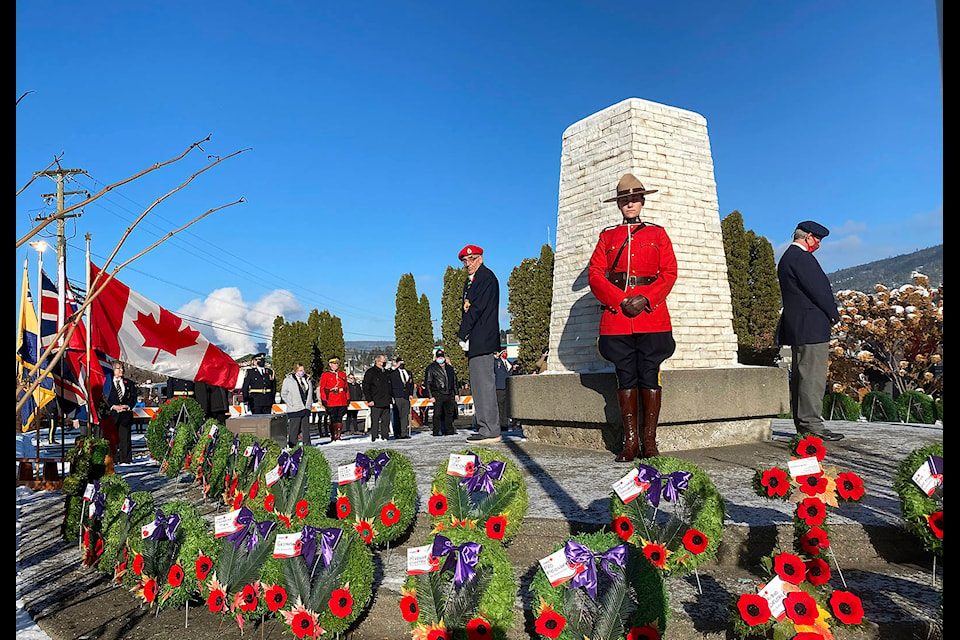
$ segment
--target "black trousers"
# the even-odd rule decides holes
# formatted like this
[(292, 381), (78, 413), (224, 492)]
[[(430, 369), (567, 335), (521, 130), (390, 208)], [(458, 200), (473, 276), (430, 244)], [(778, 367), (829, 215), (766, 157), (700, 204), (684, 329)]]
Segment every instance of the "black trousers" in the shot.
[(358, 421), (358, 410), (347, 410), (345, 415), (344, 430), (347, 433), (355, 433), (359, 432)]
[(457, 405), (454, 394), (437, 394), (434, 398), (433, 431), (433, 435), (451, 435), (455, 434), (454, 421), (457, 416)]
[(661, 389), (660, 378), (660, 367), (663, 361), (672, 356), (677, 346), (671, 332), (656, 332), (621, 335), (601, 335), (598, 344), (599, 354), (615, 365), (619, 389)]
[(391, 406), (381, 407), (374, 406), (370, 408), (370, 426), (371, 440), (375, 441), (379, 438), (387, 442), (390, 437), (390, 422)]

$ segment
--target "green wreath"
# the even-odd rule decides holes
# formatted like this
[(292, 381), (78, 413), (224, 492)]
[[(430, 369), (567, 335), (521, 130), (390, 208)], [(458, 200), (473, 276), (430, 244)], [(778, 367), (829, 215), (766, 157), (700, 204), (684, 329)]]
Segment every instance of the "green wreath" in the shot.
[(83, 501), (82, 497), (88, 483), (104, 477), (106, 469), (106, 457), (111, 452), (108, 440), (87, 437), (77, 439), (74, 448), (67, 453), (66, 460), (70, 467), (70, 472), (64, 480), (62, 486), (62, 491), (65, 496), (64, 519), (61, 531), (65, 540), (76, 539), (80, 534), (80, 524), (82, 517)]
[(932, 398), (921, 391), (913, 390), (902, 393), (896, 400), (899, 417), (901, 421), (910, 423), (933, 424), (935, 421), (935, 410)]
[[(666, 629), (670, 611), (664, 578), (661, 572), (646, 560), (638, 548), (625, 542), (615, 534), (607, 532), (575, 535), (568, 542), (557, 546), (554, 551), (567, 550), (567, 545), (572, 543), (590, 550), (594, 555), (595, 580), (589, 580), (589, 573), (580, 584), (571, 579), (553, 586), (541, 566), (530, 585), (534, 599), (535, 630), (538, 635), (553, 640), (579, 640), (586, 638), (622, 639), (628, 636), (638, 638), (662, 636)], [(600, 554), (623, 560), (622, 564), (601, 562)], [(595, 593), (590, 592), (590, 583), (595, 584)]]
[[(457, 451), (459, 455), (473, 454), (480, 462), (471, 468), (472, 477), (464, 478), (447, 474), (448, 462), (440, 463), (432, 481), (428, 509), (435, 532), (461, 527), (475, 528), (491, 539), (507, 544), (519, 534), (528, 504), (528, 494), (521, 470), (513, 461), (504, 458), (502, 452), (481, 448)], [(502, 465), (502, 471), (495, 468), (494, 463)], [(484, 486), (493, 488), (492, 492), (485, 491)], [(471, 491), (471, 484), (476, 490)]]
[[(331, 475), (329, 463), (318, 448), (299, 446), (288, 452), (281, 452), (272, 466), (266, 466), (267, 459), (260, 465), (258, 477), (246, 494), (244, 504), (254, 512), (256, 519), (261, 520), (269, 517), (281, 525), (278, 530), (281, 534), (296, 529), (298, 523), (316, 526), (325, 519), (331, 492)], [(266, 483), (278, 476), (270, 486)], [(296, 473), (291, 472), (295, 467)]]
[(880, 421), (885, 422), (895, 422), (899, 420), (896, 405), (891, 395), (882, 391), (871, 391), (863, 396), (861, 403), (861, 413), (870, 422)]
[(224, 459), (224, 479), (223, 492), (221, 496), (223, 503), (229, 506), (234, 504), (235, 496), (240, 490), (240, 479), (248, 469), (249, 459), (242, 454), (257, 441), (252, 433), (244, 433), (242, 434), (234, 434), (229, 448)]
[(355, 480), (338, 485), (334, 507), (334, 512), (338, 519), (351, 524), (361, 538), (367, 543), (375, 546), (386, 545), (404, 535), (412, 526), (416, 513), (417, 491), (416, 476), (408, 457), (396, 451), (387, 449), (371, 449), (357, 455), (356, 466), (357, 475)]
[(894, 478), (893, 486), (899, 497), (902, 516), (906, 529), (918, 537), (927, 550), (942, 558), (943, 554), (942, 523), (942, 515), (943, 509), (942, 498), (938, 499), (927, 495), (912, 479), (915, 472), (926, 463), (929, 456), (943, 457), (943, 443), (917, 448), (907, 456), (899, 465)]
[(98, 567), (101, 571), (113, 573), (114, 579), (118, 584), (122, 582), (129, 568), (132, 557), (128, 552), (128, 540), (131, 535), (139, 537), (139, 525), (143, 524), (156, 513), (152, 493), (145, 491), (121, 494), (108, 495), (104, 520), (105, 547), (103, 557)]
[(174, 434), (169, 431), (170, 423), (176, 419), (180, 414), (181, 407), (185, 407), (189, 418), (188, 422), (192, 423), (195, 430), (205, 421), (205, 412), (197, 401), (191, 398), (175, 398), (166, 402), (148, 424), (146, 438), (149, 452), (152, 458), (162, 463), (167, 459)]
[(113, 572), (117, 553), (117, 548), (110, 544), (110, 531), (118, 520), (117, 515), (120, 511), (119, 507), (126, 499), (130, 491), (128, 483), (119, 475), (112, 474), (95, 481), (95, 489), (91, 501), (84, 507), (87, 511), (83, 527), (84, 531), (82, 546), (84, 553), (84, 563), (93, 566), (103, 572)]
[(856, 421), (860, 414), (860, 404), (855, 400), (844, 393), (838, 392), (832, 392), (824, 395), (822, 406), (822, 417), (827, 420), (837, 420)]
[[(214, 419), (209, 419), (202, 427), (201, 434), (191, 454), (190, 472), (194, 474), (195, 480), (202, 488), (205, 498), (215, 495), (219, 496), (224, 480), (226, 465), (234, 435)], [(217, 426), (214, 436), (210, 436), (213, 426)]]
[[(449, 550), (446, 554), (436, 557), (437, 570), (407, 576), (401, 595), (400, 605), (401, 615), (410, 625), (415, 637), (435, 637), (429, 633), (444, 630), (447, 635), (438, 635), (456, 640), (479, 637), (505, 638), (513, 622), (515, 602), (518, 588), (512, 566), (501, 544), (491, 540), (480, 531), (458, 528), (441, 531), (428, 539), (432, 552), (442, 549)], [(464, 549), (464, 545), (479, 545), (479, 551), (473, 556), (472, 577), (468, 570), (458, 567), (458, 563), (471, 556), (469, 552), (462, 554), (453, 548)], [(463, 571), (459, 585), (456, 577), (457, 569)]]
[[(661, 489), (656, 498), (650, 492), (654, 490), (654, 485), (625, 504), (616, 492), (612, 493), (610, 503), (613, 531), (622, 539), (636, 546), (666, 576), (687, 573), (715, 556), (722, 537), (725, 508), (723, 499), (708, 475), (698, 466), (674, 457), (658, 456), (645, 459), (633, 468), (639, 470), (641, 464), (655, 469), (661, 477)], [(668, 478), (674, 477), (681, 481), (680, 476), (670, 476), (677, 473), (689, 475), (686, 480), (686, 489), (678, 490), (679, 496), (677, 502), (670, 502), (667, 497)], [(660, 504), (656, 507), (651, 504), (658, 499)]]

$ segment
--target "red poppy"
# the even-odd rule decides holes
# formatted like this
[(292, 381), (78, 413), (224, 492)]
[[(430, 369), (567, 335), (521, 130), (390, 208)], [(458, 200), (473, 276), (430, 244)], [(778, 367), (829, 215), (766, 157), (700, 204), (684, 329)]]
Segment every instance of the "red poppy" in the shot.
[(809, 496), (815, 496), (825, 492), (827, 484), (827, 479), (822, 472), (816, 474), (812, 474), (796, 477), (802, 492)]
[(814, 555), (819, 555), (820, 551), (828, 549), (830, 545), (828, 537), (825, 531), (818, 527), (812, 527), (809, 531), (801, 536), (800, 541), (801, 548), (807, 553)]
[(929, 525), (935, 536), (939, 539), (943, 539), (943, 511), (939, 511), (927, 516), (927, 520)]
[(355, 526), (355, 528), (363, 540), (367, 543), (371, 543), (374, 536), (374, 532), (372, 526), (368, 522), (361, 520)]
[(683, 544), (686, 549), (692, 553), (697, 554), (701, 553), (708, 547), (708, 540), (706, 536), (699, 531), (691, 528), (687, 530), (683, 538)]
[(642, 549), (643, 553), (654, 566), (661, 569), (666, 566), (667, 552), (666, 548), (662, 544), (655, 542), (648, 542)]
[(276, 516), (278, 520), (284, 524), (288, 530), (291, 526), (291, 522), (289, 517), (283, 514), (279, 513)]
[(797, 516), (809, 526), (817, 526), (823, 523), (826, 513), (825, 504), (820, 498), (814, 497), (807, 497), (798, 504), (797, 511)]
[(349, 500), (346, 496), (342, 496), (337, 499), (336, 506), (336, 510), (338, 518), (342, 519), (347, 517), (351, 512), (351, 506)]
[(274, 585), (266, 591), (265, 597), (268, 609), (272, 612), (275, 612), (279, 610), (286, 604), (287, 594), (284, 588), (280, 585)]
[(307, 500), (302, 499), (297, 502), (295, 510), (298, 518), (302, 520), (308, 515), (309, 511), (309, 506)]
[(540, 634), (554, 640), (558, 637), (563, 630), (566, 624), (566, 619), (552, 610), (542, 612), (535, 622), (535, 631)]
[(427, 635), (427, 640), (449, 640), (450, 636), (449, 632), (446, 628), (440, 627), (442, 628), (434, 628), (429, 631)]
[(799, 441), (795, 451), (800, 457), (805, 457), (816, 456), (819, 462), (825, 458), (826, 451), (821, 438), (811, 435), (805, 437)]
[(464, 470), (467, 475), (468, 476), (472, 476), (475, 470), (475, 464), (472, 462), (467, 462), (464, 467)]
[(210, 612), (220, 612), (224, 610), (225, 602), (225, 595), (223, 591), (219, 590), (212, 590), (206, 601)]
[(200, 555), (195, 564), (196, 576), (199, 582), (205, 580), (213, 565), (211, 558), (204, 555)]
[(233, 510), (237, 510), (241, 507), (244, 497), (243, 492), (238, 492), (235, 496), (232, 505)]
[(787, 474), (781, 469), (777, 467), (764, 471), (761, 478), (761, 485), (765, 487), (768, 497), (772, 497), (777, 496), (781, 497), (786, 496), (789, 489), (789, 484), (787, 481)]
[(264, 506), (265, 510), (271, 513), (273, 513), (275, 506), (275, 496), (272, 494), (268, 494), (265, 499)]
[(352, 614), (353, 598), (347, 589), (340, 588), (334, 591), (328, 603), (332, 613), (339, 618), (344, 618)]
[(737, 606), (743, 620), (750, 626), (757, 626), (765, 623), (770, 619), (771, 614), (767, 600), (761, 596), (747, 593), (741, 595), (738, 601)]
[(381, 521), (385, 526), (390, 527), (397, 523), (400, 518), (400, 514), (399, 509), (391, 502), (389, 502), (382, 507), (380, 515)]
[(621, 538), (626, 541), (630, 539), (634, 532), (634, 526), (629, 518), (625, 516), (621, 516), (614, 519), (612, 525), (613, 531)]
[(434, 494), (429, 501), (429, 511), (432, 516), (440, 516), (446, 513), (448, 506), (446, 497), (441, 494)]
[(845, 472), (838, 475), (836, 481), (837, 491), (841, 499), (854, 501), (858, 500), (864, 495), (865, 491), (863, 487), (863, 479), (853, 472)]
[(405, 621), (410, 622), (416, 621), (419, 616), (419, 611), (416, 597), (408, 595), (403, 597), (400, 601), (400, 607), (402, 615)]
[(183, 469), (185, 470), (189, 469), (192, 458), (192, 454), (187, 454), (186, 459), (185, 458)]
[(315, 626), (313, 617), (305, 611), (299, 611), (292, 617), (291, 626), (293, 632), (296, 637), (301, 639), (308, 636), (312, 638), (315, 634)]
[(158, 588), (157, 584), (155, 580), (151, 578), (147, 580), (144, 584), (143, 589), (144, 597), (147, 602), (153, 602), (155, 599), (157, 594)]
[(466, 626), (468, 640), (484, 640), (492, 637), (492, 631), (489, 623), (483, 617), (478, 617), (469, 621)]
[(173, 587), (179, 587), (184, 577), (184, 572), (182, 568), (179, 564), (174, 564), (169, 570), (167, 578), (168, 584)]
[(141, 575), (144, 567), (144, 560), (142, 554), (136, 554), (133, 563), (133, 570), (136, 575)]
[(831, 572), (828, 563), (819, 558), (815, 558), (805, 563), (807, 580), (812, 584), (816, 586), (826, 584), (831, 579)]
[(659, 640), (660, 636), (658, 630), (652, 626), (645, 626), (643, 627), (637, 627), (630, 629), (626, 637), (626, 640)]
[(805, 566), (802, 559), (795, 555), (787, 553), (779, 553), (774, 560), (774, 567), (777, 574), (781, 579), (788, 583), (796, 585), (803, 581), (805, 576)]
[(488, 519), (486, 523), (486, 531), (489, 538), (497, 540), (502, 540), (505, 534), (505, 529), (507, 524), (507, 520), (500, 516), (495, 516)]
[(819, 615), (816, 602), (811, 595), (803, 591), (789, 592), (784, 601), (787, 616), (797, 625), (813, 625)]
[(255, 499), (258, 493), (260, 484), (259, 479), (254, 482), (249, 491), (248, 497), (252, 500)]
[(844, 591), (835, 591), (831, 594), (830, 601), (830, 606), (833, 613), (841, 623), (849, 625), (857, 625), (861, 623), (863, 618), (863, 610), (861, 600), (852, 593)]
[(825, 640), (823, 635), (819, 633), (813, 632), (801, 632), (793, 637), (793, 640)]
[(250, 612), (257, 608), (258, 604), (258, 593), (256, 589), (253, 585), (248, 584), (243, 589), (241, 595), (240, 609), (245, 612)]

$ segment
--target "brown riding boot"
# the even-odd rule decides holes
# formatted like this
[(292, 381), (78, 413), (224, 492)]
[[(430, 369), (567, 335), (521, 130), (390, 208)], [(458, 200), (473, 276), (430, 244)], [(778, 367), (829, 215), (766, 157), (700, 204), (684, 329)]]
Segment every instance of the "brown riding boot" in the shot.
[(659, 453), (656, 442), (656, 435), (661, 404), (661, 389), (642, 389), (640, 392), (643, 404), (642, 440), (643, 458), (658, 457)]
[(331, 423), (331, 442), (341, 440), (342, 423)]
[(623, 425), (624, 438), (623, 449), (616, 458), (615, 462), (631, 462), (640, 455), (640, 444), (638, 438), (638, 406), (639, 398), (637, 389), (622, 389), (617, 391)]

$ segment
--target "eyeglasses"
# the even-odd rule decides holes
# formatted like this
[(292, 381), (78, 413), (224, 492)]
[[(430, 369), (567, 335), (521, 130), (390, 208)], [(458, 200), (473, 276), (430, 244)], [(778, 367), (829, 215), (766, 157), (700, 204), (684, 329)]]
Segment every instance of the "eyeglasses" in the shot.
[(471, 262), (469, 263), (475, 262), (475, 261), (480, 259), (480, 255), (471, 255), (469, 256), (465, 256), (461, 258), (461, 262), (466, 263)]
[(617, 199), (618, 206), (624, 206), (631, 203), (638, 202), (642, 204), (645, 200), (644, 196), (640, 194), (634, 194), (632, 195), (624, 196)]

